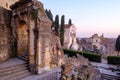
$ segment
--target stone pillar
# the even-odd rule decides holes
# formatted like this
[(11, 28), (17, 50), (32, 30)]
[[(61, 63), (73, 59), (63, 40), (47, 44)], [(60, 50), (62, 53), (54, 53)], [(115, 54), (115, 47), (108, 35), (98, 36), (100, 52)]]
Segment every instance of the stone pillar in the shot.
[(38, 36), (39, 36), (37, 42), (36, 46), (37, 44), (36, 57), (36, 64), (37, 74), (42, 74), (40, 73), (44, 72), (44, 67), (43, 69), (44, 65), (44, 59), (43, 52), (43, 48), (44, 44), (43, 46), (44, 41), (43, 43), (42, 38), (39, 34)]
[(45, 37), (42, 36), (46, 34), (39, 34), (39, 38), (37, 42), (37, 46), (36, 59), (36, 63), (37, 61), (36, 66), (37, 70), (37, 74), (41, 74), (42, 72), (50, 70), (50, 53), (49, 49), (48, 44)]
[(37, 48), (37, 50), (36, 54), (37, 52), (36, 57), (36, 66), (37, 74), (40, 74), (41, 72), (41, 66), (42, 68), (41, 63), (41, 46), (42, 46), (40, 41), (38, 37)]
[(34, 34), (33, 30), (35, 25), (34, 20), (30, 20), (29, 27), (29, 65), (31, 72), (36, 73), (35, 68), (35, 58), (34, 55), (35, 57), (34, 48)]
[(44, 66), (45, 70), (50, 70), (50, 63), (51, 59), (50, 52), (50, 48), (48, 39), (45, 39), (45, 51), (44, 56), (45, 54), (45, 61), (44, 59), (45, 63), (45, 68)]

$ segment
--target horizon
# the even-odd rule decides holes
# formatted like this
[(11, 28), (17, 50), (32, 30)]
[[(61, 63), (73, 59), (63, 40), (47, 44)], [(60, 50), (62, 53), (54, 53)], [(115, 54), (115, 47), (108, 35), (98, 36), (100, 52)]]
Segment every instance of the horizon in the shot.
[[(88, 0), (70, 1), (66, 0), (66, 1), (61, 0), (59, 1), (53, 0), (47, 1), (49, 0), (38, 0), (41, 1), (44, 5), (45, 9), (50, 9), (53, 14), (54, 18), (58, 13), (60, 20), (61, 15), (65, 15), (65, 24), (67, 24), (69, 19), (71, 19), (73, 24), (76, 26), (77, 30), (77, 36), (80, 37), (89, 37), (91, 35), (96, 33), (100, 35), (103, 34), (107, 37), (111, 38), (115, 38), (120, 34), (119, 29), (120, 31), (120, 4), (119, 6), (120, 0), (98, 0), (100, 1), (92, 0)], [(53, 4), (54, 3), (56, 4)]]

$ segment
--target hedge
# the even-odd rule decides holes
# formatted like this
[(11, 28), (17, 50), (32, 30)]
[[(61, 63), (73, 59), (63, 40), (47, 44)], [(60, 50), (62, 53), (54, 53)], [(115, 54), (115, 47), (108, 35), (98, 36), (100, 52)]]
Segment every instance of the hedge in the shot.
[(108, 60), (108, 64), (119, 65), (120, 65), (120, 56), (108, 56), (107, 59)]
[(89, 59), (89, 61), (97, 62), (101, 62), (101, 55), (97, 54), (98, 53), (86, 52), (80, 51), (67, 49), (64, 49), (64, 54), (66, 54), (70, 57), (74, 57), (73, 56), (77, 57), (77, 54), (83, 55), (84, 57)]

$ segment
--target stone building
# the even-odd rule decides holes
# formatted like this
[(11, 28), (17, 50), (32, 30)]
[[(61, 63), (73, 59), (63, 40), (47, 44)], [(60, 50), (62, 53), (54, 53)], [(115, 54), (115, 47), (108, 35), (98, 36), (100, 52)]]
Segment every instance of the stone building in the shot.
[[(54, 58), (62, 55), (62, 52), (60, 43), (59, 38), (52, 33), (51, 28), (51, 22), (48, 18), (44, 10), (43, 5), (42, 3), (36, 0), (20, 0), (17, 2), (16, 2), (17, 0), (5, 0), (2, 2), (0, 2), (0, 11), (1, 12), (0, 15), (0, 62), (2, 62), (12, 57), (19, 56), (26, 54), (28, 55), (29, 65), (30, 71), (34, 73), (40, 74), (42, 72), (46, 70), (50, 70), (53, 64), (51, 63)], [(57, 66), (61, 64), (58, 59), (58, 61), (56, 65)], [(12, 5), (10, 4), (14, 3), (15, 1), (16, 3)], [(10, 9), (9, 7), (10, 5)], [(10, 10), (7, 10), (8, 9)]]
[[(7, 6), (0, 5), (0, 54), (0, 79), (3, 80), (59, 80), (61, 75), (62, 74), (58, 74), (62, 71), (58, 69), (60, 69), (61, 65), (64, 65), (68, 67), (64, 69), (64, 72), (68, 71), (65, 75), (69, 72), (71, 74), (73, 70), (75, 67), (83, 71), (78, 71), (80, 74), (83, 73), (82, 75), (79, 75), (79, 77), (86, 78), (87, 80), (86, 76), (89, 75), (88, 80), (93, 80), (96, 75), (94, 70), (92, 66), (88, 64), (90, 64), (88, 60), (83, 57), (79, 56), (78, 58), (68, 58), (67, 56), (63, 55), (63, 52), (61, 48), (60, 41), (59, 37), (54, 34), (51, 29), (51, 25), (52, 23), (48, 18), (44, 10), (43, 5), (42, 3), (36, 0), (20, 0), (8, 8), (7, 7)], [(70, 47), (76, 49), (73, 47), (76, 42), (76, 37), (75, 32), (76, 29), (73, 24), (68, 30), (70, 32), (66, 33), (70, 36), (67, 37), (71, 39), (69, 46)], [(40, 75), (34, 75), (31, 73), (42, 74)], [(23, 60), (19, 59), (19, 58), (23, 58), (20, 56), (24, 56), (24, 57)], [(27, 59), (27, 61), (22, 61), (25, 59)], [(87, 72), (87, 74), (85, 74), (82, 72)], [(86, 69), (84, 70), (80, 69), (82, 68)], [(93, 74), (89, 73), (93, 71)], [(71, 75), (70, 74), (70, 78), (73, 76)], [(53, 67), (57, 67), (57, 69), (55, 68)], [(52, 68), (54, 69), (52, 72)], [(68, 80), (69, 76), (68, 79), (66, 76), (67, 80)], [(86, 66), (86, 68), (83, 67)], [(74, 80), (72, 79), (70, 79), (70, 80)]]
[(92, 37), (88, 38), (77, 39), (79, 40), (77, 41), (79, 45), (79, 50), (83, 50), (95, 52), (98, 52), (102, 54), (116, 54), (115, 47), (115, 43), (116, 39), (114, 38), (105, 38), (103, 34), (100, 36), (97, 35), (99, 34), (94, 34)]
[(79, 50), (89, 50), (87, 51), (99, 50), (101, 46), (101, 37), (98, 36), (98, 34), (94, 34), (94, 35), (91, 36), (93, 37), (87, 38), (78, 39), (79, 46)]
[(73, 24), (71, 25), (65, 25), (65, 26), (64, 30), (65, 28), (64, 39), (64, 48), (71, 49), (78, 50), (78, 45), (76, 41), (76, 28)]
[(90, 39), (90, 41), (92, 44), (92, 49), (96, 48), (99, 49), (100, 49), (101, 37), (98, 36), (98, 34), (94, 34)]
[(105, 48), (105, 50), (103, 50), (103, 54), (104, 53), (108, 55), (114, 55), (115, 54), (116, 56), (115, 45), (116, 39), (114, 38), (103, 38), (103, 39), (101, 43)]

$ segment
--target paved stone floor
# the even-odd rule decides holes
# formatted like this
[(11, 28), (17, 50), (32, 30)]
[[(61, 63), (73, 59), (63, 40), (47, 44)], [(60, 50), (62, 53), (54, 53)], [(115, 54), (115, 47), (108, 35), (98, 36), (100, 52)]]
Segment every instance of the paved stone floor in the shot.
[(1, 63), (0, 64), (0, 69), (7, 67), (8, 67), (21, 64), (25, 63), (26, 62), (22, 60), (16, 57), (17, 58), (12, 58)]
[[(116, 70), (119, 68), (120, 68), (120, 67), (119, 67), (115, 65), (111, 65), (103, 63), (101, 63), (91, 62), (91, 63), (96, 69), (101, 70), (99, 71), (103, 74), (106, 74), (116, 76), (120, 76), (120, 75), (116, 74), (119, 73), (120, 73), (120, 72)], [(115, 70), (117, 71), (112, 71)]]
[(103, 58), (102, 59), (102, 63), (103, 63), (107, 64), (107, 60)]

